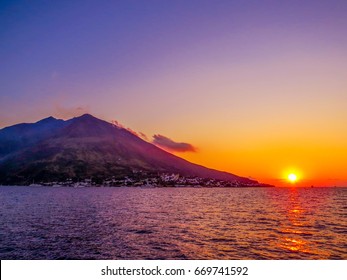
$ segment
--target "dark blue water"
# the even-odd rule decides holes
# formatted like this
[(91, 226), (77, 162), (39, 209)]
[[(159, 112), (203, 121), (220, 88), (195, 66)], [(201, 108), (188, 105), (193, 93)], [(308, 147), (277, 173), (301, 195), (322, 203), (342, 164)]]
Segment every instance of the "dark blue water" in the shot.
[(0, 259), (7, 259), (347, 259), (347, 188), (245, 188), (123, 188), (71, 188), (31, 187), (0, 187)]

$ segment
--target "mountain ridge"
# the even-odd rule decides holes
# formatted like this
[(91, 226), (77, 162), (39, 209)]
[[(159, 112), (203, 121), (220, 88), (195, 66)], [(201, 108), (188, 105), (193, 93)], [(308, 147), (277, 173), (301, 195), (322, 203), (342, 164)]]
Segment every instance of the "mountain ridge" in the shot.
[(110, 178), (119, 179), (140, 176), (160, 176), (167, 173), (188, 177), (198, 177), (206, 179), (222, 180), (240, 184), (257, 184), (258, 182), (226, 172), (216, 170), (192, 163), (165, 151), (135, 135), (126, 129), (97, 118), (89, 114), (85, 114), (65, 121), (49, 117), (32, 124), (18, 124), (0, 130), (0, 184), (28, 184), (39, 181), (44, 182), (68, 180), (76, 181), (89, 178), (98, 182), (102, 182)]

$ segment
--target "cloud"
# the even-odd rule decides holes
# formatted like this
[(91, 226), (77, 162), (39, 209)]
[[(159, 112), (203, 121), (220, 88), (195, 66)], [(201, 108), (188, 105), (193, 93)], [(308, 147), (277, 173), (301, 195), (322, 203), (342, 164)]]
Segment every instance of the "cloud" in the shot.
[(147, 141), (149, 140), (146, 134), (145, 134), (141, 132), (137, 133), (140, 135), (139, 137)]
[(192, 144), (181, 142), (176, 142), (169, 138), (159, 134), (155, 134), (157, 135), (153, 135), (153, 139), (152, 143), (155, 145), (160, 147), (171, 152), (197, 152), (197, 149)]
[(126, 127), (116, 120), (111, 120), (111, 123), (115, 126), (119, 128), (127, 129), (126, 128)]
[(146, 136), (147, 135), (141, 132), (137, 132), (133, 130), (130, 128), (126, 127), (122, 124), (116, 120), (112, 120), (111, 122), (113, 125), (126, 130), (136, 136), (146, 141), (148, 141), (148, 137)]

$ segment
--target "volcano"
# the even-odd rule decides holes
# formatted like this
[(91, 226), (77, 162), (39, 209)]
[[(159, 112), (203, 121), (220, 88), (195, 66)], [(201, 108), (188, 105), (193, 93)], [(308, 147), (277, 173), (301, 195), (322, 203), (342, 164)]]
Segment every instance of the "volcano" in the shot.
[(143, 176), (167, 174), (177, 174), (181, 176), (190, 177), (221, 180), (242, 184), (257, 184), (256, 181), (229, 173), (216, 170), (192, 163), (165, 151), (150, 143), (143, 140), (130, 131), (121, 127), (97, 118), (89, 114), (67, 120), (62, 120), (50, 117), (34, 123), (24, 123), (0, 129), (0, 183), (9, 185), (20, 184), (30, 184), (34, 182), (59, 182), (68, 180), (77, 181), (89, 178), (94, 181), (101, 182), (109, 178), (122, 179), (137, 176)]

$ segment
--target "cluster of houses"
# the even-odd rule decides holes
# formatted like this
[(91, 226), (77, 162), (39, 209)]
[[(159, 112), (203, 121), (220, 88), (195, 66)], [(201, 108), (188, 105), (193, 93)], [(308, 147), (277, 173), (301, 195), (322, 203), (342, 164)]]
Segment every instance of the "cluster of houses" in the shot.
[(118, 179), (114, 177), (106, 179), (100, 182), (100, 181), (97, 182), (91, 178), (89, 179), (78, 180), (77, 182), (69, 179), (63, 182), (51, 182), (47, 183), (31, 184), (34, 185), (59, 186), (81, 187), (98, 186), (119, 187), (123, 186), (136, 187), (246, 187), (259, 186), (259, 183), (253, 183), (247, 184), (241, 183), (237, 180), (233, 181), (226, 181), (214, 179), (210, 179), (197, 177), (187, 177), (177, 174), (163, 173), (163, 174), (140, 176), (126, 177), (122, 179)]

